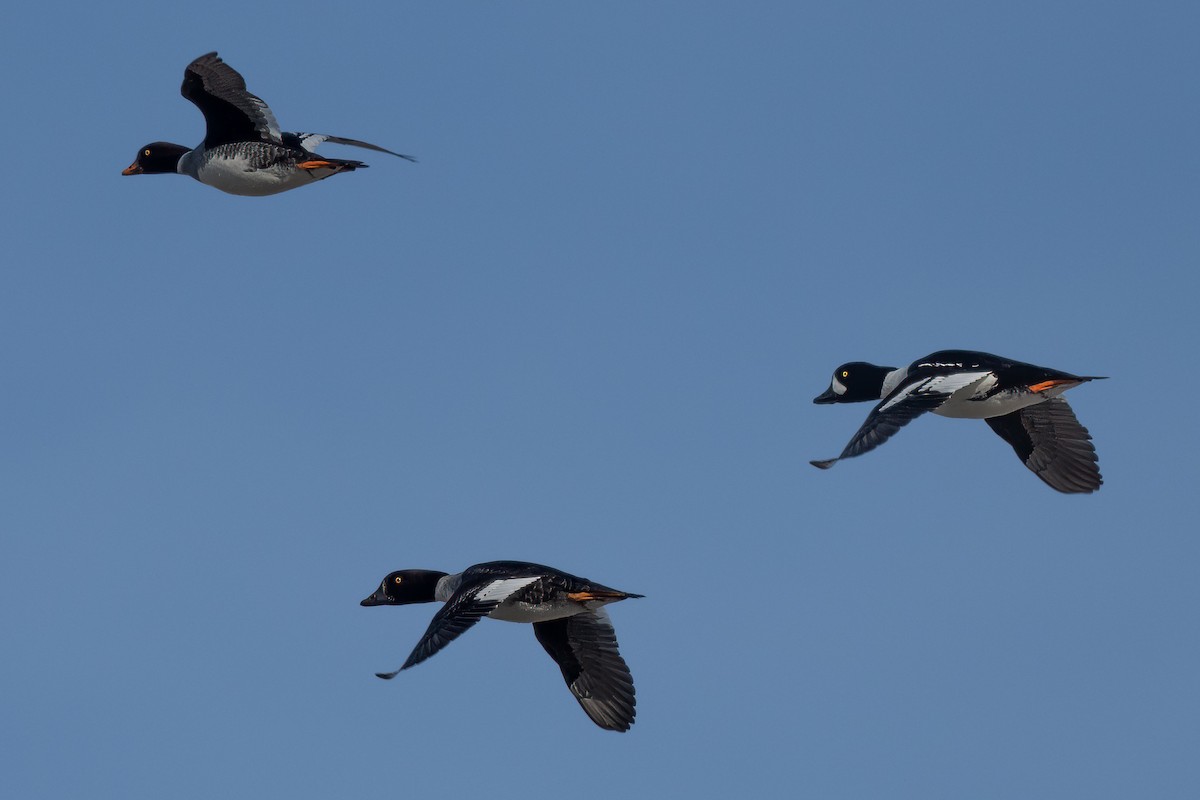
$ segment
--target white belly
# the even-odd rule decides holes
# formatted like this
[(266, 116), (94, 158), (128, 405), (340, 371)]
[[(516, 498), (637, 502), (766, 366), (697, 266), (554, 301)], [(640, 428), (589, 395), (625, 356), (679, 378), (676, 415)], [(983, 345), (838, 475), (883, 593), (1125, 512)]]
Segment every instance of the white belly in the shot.
[(235, 160), (227, 161), (214, 160), (205, 165), (195, 176), (203, 183), (228, 193), (243, 196), (266, 196), (290, 190), (309, 183), (317, 176), (310, 175), (304, 170), (287, 169), (281, 166), (258, 169), (249, 169)]
[(550, 603), (532, 604), (521, 602), (502, 603), (488, 615), (493, 619), (523, 623), (529, 623), (540, 622), (572, 616), (585, 609), (578, 603), (568, 601), (560, 603)]
[(934, 410), (934, 414), (954, 418), (984, 419), (1004, 415), (1044, 401), (1046, 396), (1028, 392), (1021, 394), (1001, 394), (985, 399), (969, 399), (961, 400), (953, 398)]
[(984, 419), (1005, 415), (1058, 396), (1078, 383), (1066, 383), (1057, 385), (1040, 392), (1032, 392), (1026, 389), (1012, 389), (994, 394), (989, 397), (985, 396), (988, 387), (986, 383), (972, 390), (965, 390), (954, 395), (933, 412), (942, 416), (956, 418)]

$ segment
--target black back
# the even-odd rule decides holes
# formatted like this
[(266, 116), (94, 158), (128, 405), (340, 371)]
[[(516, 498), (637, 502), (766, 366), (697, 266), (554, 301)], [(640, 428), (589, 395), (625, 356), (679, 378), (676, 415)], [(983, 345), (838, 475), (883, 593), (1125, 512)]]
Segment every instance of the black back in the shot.
[(909, 370), (909, 377), (934, 375), (945, 371), (947, 367), (988, 370), (996, 373), (998, 380), (997, 389), (1004, 389), (1035, 384), (1047, 380), (1079, 379), (1072, 374), (982, 352), (961, 350), (946, 350), (933, 353), (913, 363)]

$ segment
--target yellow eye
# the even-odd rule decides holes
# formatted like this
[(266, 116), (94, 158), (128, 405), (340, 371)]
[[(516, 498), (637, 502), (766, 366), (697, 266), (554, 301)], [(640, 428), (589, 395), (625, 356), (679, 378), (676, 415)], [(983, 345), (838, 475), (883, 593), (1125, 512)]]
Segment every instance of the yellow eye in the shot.
[(403, 583), (402, 582), (402, 577), (397, 575), (394, 579), (394, 583), (399, 584)]
[(849, 374), (849, 370), (844, 370), (840, 373), (842, 378), (847, 378)]
[(144, 155), (146, 156), (150, 156), (151, 152), (149, 148), (148, 148), (144, 150)]

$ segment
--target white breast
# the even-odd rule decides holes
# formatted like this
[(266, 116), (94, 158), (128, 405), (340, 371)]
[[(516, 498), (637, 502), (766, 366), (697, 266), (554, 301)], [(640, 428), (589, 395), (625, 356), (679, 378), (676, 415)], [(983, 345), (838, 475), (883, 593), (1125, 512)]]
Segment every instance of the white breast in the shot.
[(908, 372), (907, 368), (899, 368), (888, 373), (884, 379), (880, 396), (882, 398), (886, 397), (892, 393), (904, 380), (907, 376)]

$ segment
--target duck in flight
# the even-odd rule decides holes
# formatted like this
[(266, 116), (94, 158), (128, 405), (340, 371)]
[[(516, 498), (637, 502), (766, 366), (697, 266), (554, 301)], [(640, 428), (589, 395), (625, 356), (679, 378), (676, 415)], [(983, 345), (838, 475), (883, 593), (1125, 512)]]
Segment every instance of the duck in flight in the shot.
[(619, 652), (613, 624), (602, 606), (639, 595), (620, 591), (546, 566), (521, 561), (498, 561), (478, 564), (456, 574), (427, 570), (402, 570), (388, 574), (374, 593), (360, 602), (364, 606), (443, 602), (421, 639), (399, 670), (376, 674), (386, 680), (432, 656), (484, 617), (505, 621), (531, 623), (537, 640), (559, 667), (570, 690), (587, 715), (602, 729), (627, 732), (635, 718), (635, 693), (631, 673)]
[(391, 151), (367, 142), (324, 134), (281, 132), (273, 113), (264, 101), (247, 91), (243, 77), (213, 52), (195, 59), (185, 70), (181, 94), (198, 107), (206, 119), (205, 140), (195, 149), (167, 142), (153, 142), (140, 149), (134, 162), (123, 171), (123, 175), (174, 173), (189, 175), (199, 181), (230, 194), (252, 196), (270, 195), (307, 185), (339, 173), (366, 167), (364, 162), (319, 156), (313, 150), (323, 142), (360, 147), (414, 161), (413, 157)]
[(949, 350), (936, 352), (900, 369), (861, 362), (844, 363), (835, 370), (829, 388), (812, 401), (818, 404), (879, 401), (838, 458), (809, 462), (822, 469), (829, 469), (839, 460), (858, 456), (877, 447), (918, 416), (928, 411), (942, 416), (985, 420), (994, 431), (1011, 445), (1024, 464), (1053, 489), (1066, 493), (1092, 493), (1103, 483), (1090, 433), (1080, 424), (1061, 393), (1083, 383), (1101, 378), (1094, 376), (1080, 376), (980, 352)]

